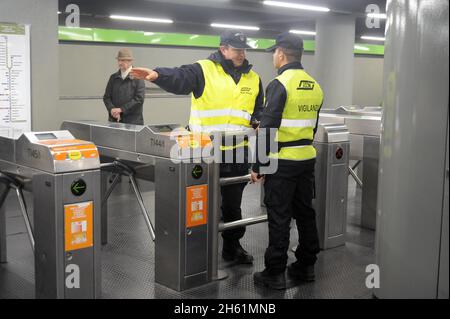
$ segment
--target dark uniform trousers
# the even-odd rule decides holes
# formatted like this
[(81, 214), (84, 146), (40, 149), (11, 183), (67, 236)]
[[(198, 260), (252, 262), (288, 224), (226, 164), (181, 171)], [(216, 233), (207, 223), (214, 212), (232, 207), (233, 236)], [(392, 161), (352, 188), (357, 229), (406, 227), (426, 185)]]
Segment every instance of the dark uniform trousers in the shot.
[(265, 181), (264, 185), (265, 195), (264, 202), (267, 208), (269, 232), (269, 245), (265, 253), (265, 267), (272, 273), (277, 274), (285, 271), (288, 257), (287, 252), (289, 247), (290, 227), (291, 219), (295, 218), (299, 237), (299, 243), (295, 255), (300, 264), (305, 265), (313, 265), (317, 260), (316, 256), (320, 250), (316, 221), (315, 211), (312, 205), (312, 200), (314, 196), (314, 170), (315, 160), (311, 160), (293, 165), (284, 165), (279, 160), (278, 171), (274, 174), (265, 176)]
[[(240, 184), (235, 184), (223, 186), (221, 188), (221, 195), (222, 199), (221, 204), (222, 216), (225, 223), (242, 219), (242, 214), (241, 205), (243, 192), (247, 183)], [(244, 163), (224, 163), (225, 159), (225, 152), (222, 153), (222, 162), (220, 165), (220, 177), (232, 177), (246, 175), (249, 173), (250, 164), (248, 164), (248, 147), (243, 147), (245, 156), (244, 157)], [(245, 235), (245, 227), (240, 227), (234, 229), (223, 231), (222, 236), (227, 243), (231, 244), (235, 243)], [(235, 161), (236, 156), (234, 151), (233, 161)]]

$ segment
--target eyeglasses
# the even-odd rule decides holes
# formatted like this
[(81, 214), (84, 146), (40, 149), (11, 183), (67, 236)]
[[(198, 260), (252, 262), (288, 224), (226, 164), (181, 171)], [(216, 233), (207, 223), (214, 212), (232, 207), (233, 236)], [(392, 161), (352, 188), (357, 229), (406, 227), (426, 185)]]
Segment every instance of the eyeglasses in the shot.
[(244, 54), (246, 53), (246, 49), (241, 49), (230, 47), (229, 47), (231, 51), (232, 51), (238, 54)]

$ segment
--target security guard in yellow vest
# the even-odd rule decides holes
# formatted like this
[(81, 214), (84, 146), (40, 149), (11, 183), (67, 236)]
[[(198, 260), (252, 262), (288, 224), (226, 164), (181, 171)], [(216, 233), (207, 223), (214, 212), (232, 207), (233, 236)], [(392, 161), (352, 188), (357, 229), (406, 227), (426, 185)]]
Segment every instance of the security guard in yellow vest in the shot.
[[(241, 31), (229, 30), (221, 34), (219, 50), (210, 55), (207, 59), (201, 60), (196, 63), (175, 68), (157, 68), (153, 70), (142, 68), (133, 68), (131, 74), (136, 78), (145, 79), (153, 82), (166, 91), (176, 94), (192, 94), (191, 109), (189, 123), (190, 130), (195, 132), (232, 131), (250, 129), (258, 125), (264, 102), (264, 96), (262, 84), (260, 79), (246, 59), (247, 39)], [(223, 248), (222, 255), (225, 260), (238, 264), (252, 264), (253, 258), (241, 245), (239, 241), (245, 233), (245, 227), (223, 231)], [(221, 187), (222, 201), (222, 215), (224, 222), (230, 222), (242, 219), (241, 208), (242, 195), (246, 184), (235, 184)], [(220, 170), (221, 177), (228, 177), (244, 175), (248, 174), (250, 166), (246, 160), (246, 163), (221, 163)], [(236, 159), (236, 145), (223, 147), (222, 158), (227, 158), (224, 152), (231, 152), (232, 158)]]
[[(259, 138), (266, 138), (266, 155), (278, 162), (277, 171), (273, 174), (264, 174), (262, 164), (257, 161), (252, 168), (252, 181), (257, 182), (264, 175), (265, 203), (267, 208), (269, 229), (269, 243), (265, 253), (265, 270), (254, 274), (255, 283), (277, 289), (286, 289), (285, 271), (287, 262), (291, 219), (295, 219), (299, 236), (299, 244), (295, 253), (297, 260), (288, 267), (288, 273), (294, 280), (310, 281), (314, 280), (314, 266), (319, 249), (319, 243), (314, 209), (312, 203), (314, 192), (314, 170), (316, 151), (312, 144), (317, 127), (319, 113), (323, 100), (323, 93), (318, 83), (302, 69), (301, 59), (303, 48), (303, 41), (299, 36), (285, 32), (276, 37), (276, 44), (267, 50), (273, 51), (273, 63), (279, 74), (267, 87), (265, 108), (261, 117)], [(269, 154), (270, 136), (267, 129), (276, 129), (275, 142), (278, 146), (278, 152)]]

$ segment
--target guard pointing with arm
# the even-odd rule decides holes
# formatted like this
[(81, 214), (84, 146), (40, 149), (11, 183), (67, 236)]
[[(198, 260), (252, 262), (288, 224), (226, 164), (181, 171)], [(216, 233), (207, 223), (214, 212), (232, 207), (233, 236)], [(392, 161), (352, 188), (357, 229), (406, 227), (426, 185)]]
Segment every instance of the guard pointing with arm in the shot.
[[(204, 133), (242, 131), (258, 125), (264, 102), (263, 87), (259, 76), (253, 70), (246, 58), (246, 49), (250, 48), (246, 42), (246, 37), (241, 31), (229, 30), (221, 35), (219, 49), (207, 58), (196, 63), (174, 68), (157, 68), (153, 70), (142, 68), (133, 68), (131, 72), (134, 78), (144, 79), (152, 82), (169, 92), (176, 94), (192, 94), (189, 127), (191, 131)], [(223, 231), (223, 248), (222, 255), (225, 260), (240, 264), (252, 264), (253, 258), (241, 245), (239, 241), (244, 235), (245, 227)], [(245, 184), (234, 184), (221, 187), (222, 201), (221, 209), (224, 222), (230, 222), (242, 219), (241, 204)], [(247, 175), (250, 167), (247, 159), (242, 163), (220, 163), (220, 177), (227, 177)], [(241, 145), (222, 146), (222, 158), (236, 158), (237, 149), (247, 147), (247, 142)], [(231, 157), (225, 156), (226, 152), (230, 152)]]
[[(285, 273), (288, 255), (291, 218), (295, 219), (299, 236), (299, 244), (295, 253), (297, 261), (288, 267), (288, 273), (294, 280), (314, 281), (314, 266), (319, 249), (319, 242), (316, 224), (315, 210), (312, 205), (314, 193), (314, 171), (316, 151), (312, 144), (317, 127), (319, 113), (323, 100), (323, 93), (319, 85), (302, 67), (301, 60), (303, 49), (303, 42), (300, 37), (286, 32), (279, 35), (274, 46), (268, 49), (273, 52), (273, 63), (279, 74), (268, 86), (266, 92), (266, 104), (261, 118), (259, 138), (266, 138), (266, 153), (271, 158), (278, 161), (278, 170), (273, 174), (264, 175), (265, 204), (267, 209), (269, 229), (269, 243), (265, 253), (265, 270), (254, 274), (255, 283), (277, 289), (286, 289)], [(269, 154), (270, 136), (268, 129), (277, 129), (275, 141), (278, 145), (278, 152)], [(264, 172), (264, 167), (257, 161), (252, 168), (252, 180), (256, 183)]]

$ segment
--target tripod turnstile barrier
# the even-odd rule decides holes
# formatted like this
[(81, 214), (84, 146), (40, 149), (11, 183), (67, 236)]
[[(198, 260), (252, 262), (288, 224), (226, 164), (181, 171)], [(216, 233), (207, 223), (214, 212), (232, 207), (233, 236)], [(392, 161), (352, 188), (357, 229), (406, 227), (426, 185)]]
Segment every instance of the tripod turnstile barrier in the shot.
[[(211, 148), (210, 136), (196, 136), (178, 125), (150, 125), (144, 126), (115, 123), (81, 122), (65, 121), (62, 126), (78, 137), (93, 141), (99, 149), (102, 162), (101, 166), (109, 169), (114, 166), (123, 166), (124, 173), (155, 182), (155, 282), (179, 291), (198, 286), (223, 277), (218, 271), (218, 233), (223, 230), (250, 225), (267, 221), (267, 216), (263, 215), (229, 223), (219, 223), (220, 186), (232, 183), (248, 183), (249, 175), (229, 178), (219, 178), (219, 163), (215, 161), (214, 153), (220, 154), (220, 149)], [(318, 188), (325, 191), (316, 200), (318, 215), (319, 226), (322, 247), (331, 248), (344, 243), (347, 184), (348, 148), (348, 132), (345, 125), (321, 125), (317, 137), (316, 145), (320, 157), (325, 159), (318, 162), (319, 177)], [(112, 192), (103, 187), (103, 200)], [(102, 212), (106, 212), (107, 205), (103, 205)], [(143, 216), (148, 216), (144, 207)], [(238, 136), (243, 133), (233, 132)], [(105, 227), (101, 232), (105, 235)]]
[[(211, 152), (207, 152), (211, 144), (210, 136), (191, 133), (177, 124), (140, 126), (116, 123), (82, 122), (65, 121), (61, 126), (76, 136), (93, 141), (98, 147), (103, 165), (118, 162), (127, 167), (128, 175), (155, 182), (155, 282), (179, 291), (205, 284), (213, 280), (212, 251), (218, 249), (213, 241), (214, 233), (218, 233), (215, 209), (219, 189), (217, 164), (213, 162)], [(107, 205), (102, 205), (103, 221), (106, 220)], [(106, 234), (104, 226), (102, 232), (106, 243)], [(145, 218), (146, 208), (141, 207)], [(107, 187), (103, 187), (103, 193), (107, 193)], [(103, 184), (108, 183), (104, 177)]]
[(346, 126), (342, 124), (319, 124), (314, 142), (314, 146), (317, 151), (317, 160), (315, 168), (315, 197), (314, 204), (316, 212), (320, 246), (323, 249), (333, 248), (345, 244), (348, 183), (349, 143), (349, 134)]
[[(12, 129), (1, 129), (0, 144), (0, 233), (0, 262), (6, 262), (6, 225), (4, 201), (9, 190), (14, 189), (16, 192), (35, 256), (35, 284), (36, 298), (98, 298), (101, 292), (100, 241), (100, 164), (97, 147), (90, 142), (75, 139), (68, 131), (36, 132), (18, 133)], [(23, 190), (33, 192), (33, 228), (31, 225), (24, 198), (22, 194)]]
[(356, 164), (348, 168), (351, 175), (362, 189), (361, 226), (371, 229), (376, 229), (376, 215), (378, 180), (378, 173), (381, 127), (381, 122), (383, 111), (382, 107), (341, 106), (337, 108), (329, 110), (322, 110), (319, 120), (320, 123), (341, 123), (346, 125), (349, 131), (350, 149), (350, 160), (356, 160)]

